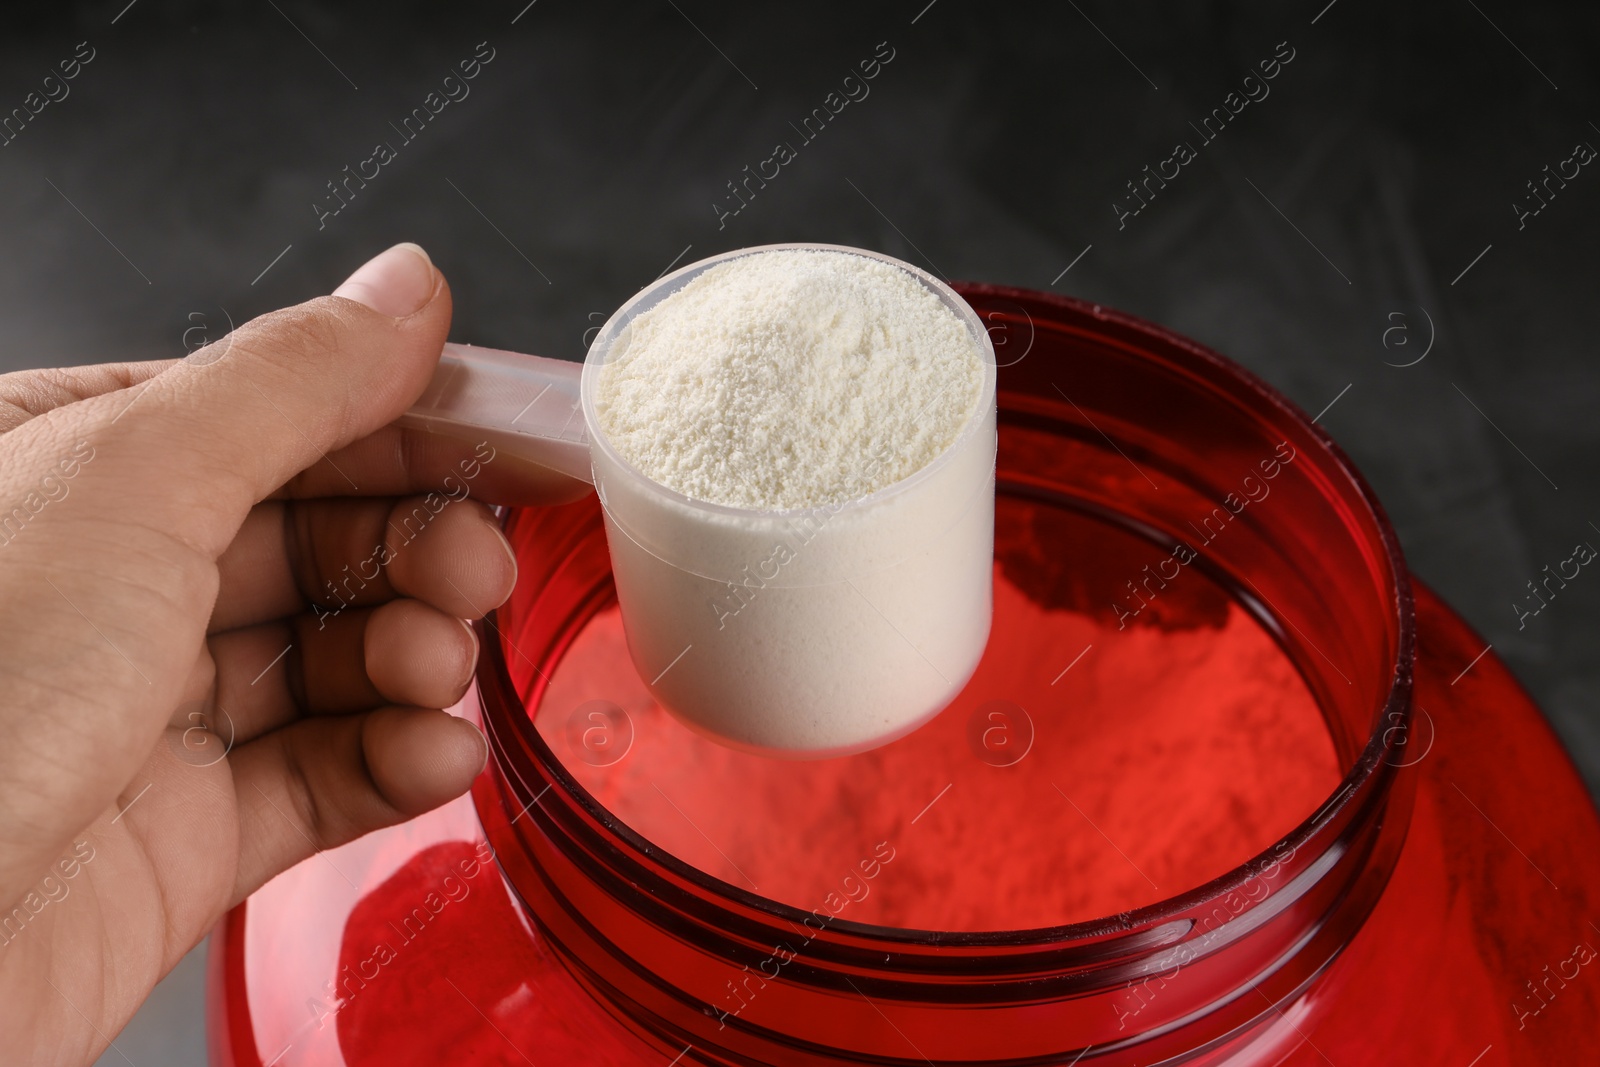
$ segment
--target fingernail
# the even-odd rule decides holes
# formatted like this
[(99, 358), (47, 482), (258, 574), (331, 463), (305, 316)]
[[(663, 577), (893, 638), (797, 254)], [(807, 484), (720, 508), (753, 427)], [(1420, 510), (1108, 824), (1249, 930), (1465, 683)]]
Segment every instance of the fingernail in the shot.
[(418, 245), (406, 242), (394, 246), (365, 263), (334, 291), (334, 295), (357, 301), (382, 314), (398, 318), (411, 315), (428, 303), (436, 288), (434, 268), (426, 252)]
[(517, 557), (513, 547), (499, 525), (493, 521), (485, 520), (485, 524), (493, 531), (511, 564), (513, 579), (513, 586), (515, 586), (516, 578), (519, 573), (519, 569)]
[(464, 719), (457, 719), (475, 734), (482, 753), (478, 769), (474, 777), (483, 772), (487, 765), (490, 753), (486, 738), (481, 729), (471, 722)]
[(470, 682), (475, 672), (480, 653), (480, 643), (476, 631), (471, 623), (463, 619), (458, 619), (465, 629), (472, 643), (472, 649), (471, 664), (466, 681)]

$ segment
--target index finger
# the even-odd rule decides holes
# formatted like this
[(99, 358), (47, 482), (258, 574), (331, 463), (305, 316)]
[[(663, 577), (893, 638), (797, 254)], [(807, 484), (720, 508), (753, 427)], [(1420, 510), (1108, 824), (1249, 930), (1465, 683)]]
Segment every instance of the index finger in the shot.
[(274, 499), (337, 496), (397, 496), (438, 491), (459, 497), (463, 492), (488, 504), (522, 506), (562, 503), (579, 498), (591, 490), (591, 485), (496, 448), (485, 440), (477, 442), (411, 428), (390, 425), (329, 454), (302, 471), (273, 494)]
[(177, 359), (87, 365), (61, 368), (45, 368), (0, 374), (0, 435), (52, 409), (89, 398), (139, 385), (181, 361)]

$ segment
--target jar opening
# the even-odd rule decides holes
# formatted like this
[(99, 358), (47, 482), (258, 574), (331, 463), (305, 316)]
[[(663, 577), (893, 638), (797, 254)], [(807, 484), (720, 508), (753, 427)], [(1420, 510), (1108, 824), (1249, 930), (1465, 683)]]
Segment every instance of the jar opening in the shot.
[[(995, 623), (974, 679), (935, 720), (889, 745), (847, 757), (796, 763), (735, 751), (696, 733), (659, 707), (631, 663), (616, 602), (603, 589), (537, 696), (535, 724), (544, 743), (595, 802), (642, 840), (713, 879), (796, 909), (868, 926), (965, 933), (1028, 930), (1091, 922), (1192, 890), (1267, 852), (1336, 789), (1341, 773), (1326, 722), (1293, 663), (1248, 605), (1203, 568), (1180, 574), (1160, 545), (1043, 489), (1001, 479), (996, 506)], [(1148, 585), (1146, 608), (1130, 619), (1125, 581)]]
[[(839, 990), (900, 1009), (895, 1027), (917, 1029), (916, 1003), (961, 1003), (1004, 1031), (1007, 1056), (1050, 1055), (1114, 1041), (1189, 1051), (1253, 1023), (1263, 1010), (1235, 995), (1246, 987), (1286, 994), (1311, 982), (1370, 911), (1404, 835), (1410, 797), (1394, 790), (1394, 726), (1407, 722), (1414, 637), (1403, 562), (1381, 511), (1335, 447), (1271, 389), (1201, 347), (1130, 318), (1061, 298), (972, 285), (961, 290), (1022, 354), (1001, 360), (995, 627), (986, 657), (965, 694), (931, 724), (884, 749), (822, 764), (783, 764), (716, 748), (655, 709), (633, 672), (607, 583), (608, 559), (594, 502), (513, 515), (508, 527), (525, 569), (480, 676), (498, 783), (478, 792), (479, 813), (516, 890), (579, 977), (643, 1032), (698, 1035), (696, 1046), (751, 1056), (801, 1040), (817, 1013), (843, 1012), (837, 1038), (852, 1055), (900, 1056), (863, 1005), (845, 1006)], [(1132, 982), (1176, 968), (1192, 977), (1124, 1033), (1114, 1004)], [(956, 1043), (947, 1055), (998, 1062), (993, 1045)]]

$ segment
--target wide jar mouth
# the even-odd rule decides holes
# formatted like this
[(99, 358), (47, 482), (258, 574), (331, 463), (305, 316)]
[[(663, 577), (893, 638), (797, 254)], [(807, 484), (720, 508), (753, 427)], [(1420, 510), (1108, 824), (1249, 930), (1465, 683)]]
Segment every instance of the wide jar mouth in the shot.
[[(987, 1011), (1005, 1034), (947, 1044), (951, 1058), (988, 1063), (1086, 1048), (1186, 1052), (1228, 1039), (1267, 1009), (1238, 996), (1248, 986), (1280, 999), (1305, 988), (1353, 933), (1380, 893), (1405, 832), (1410, 799), (1393, 786), (1409, 714), (1414, 631), (1409, 587), (1397, 540), (1365, 482), (1326, 435), (1271, 387), (1199, 345), (1131, 317), (1066, 298), (988, 286), (961, 286), (981, 333), (1014, 346), (1000, 366), (1001, 480), (1014, 494), (1045, 493), (1049, 477), (1074, 479), (1075, 506), (1139, 534), (1224, 585), (1291, 659), (1322, 713), (1342, 775), (1334, 788), (1270, 845), (1202, 884), (1097, 918), (1007, 929), (923, 929), (828, 917), (736, 885), (666, 851), (599, 801), (535, 727), (532, 711), (576, 633), (572, 622), (603, 598), (603, 559), (561, 552), (595, 533), (576, 524), (542, 544), (547, 562), (524, 561), (523, 589), (496, 617), (497, 633), (518, 633), (516, 644), (489, 634), (478, 679), (496, 766), (475, 791), (480, 816), (514, 888), (576, 974), (639, 1031), (734, 1057), (805, 1043), (806, 1012), (852, 1012), (839, 998), (860, 995), (861, 1026), (812, 1050), (815, 1056), (902, 1056), (871, 1029), (890, 1015), (901, 1035), (931, 1034), (928, 1012), (942, 1006)], [(717, 1014), (723, 981), (759, 970), (798, 931), (811, 931), (801, 950), (761, 982), (784, 992), (753, 999), (748, 1014)], [(1132, 982), (1182, 969), (1207, 978), (1166, 996), (1130, 1030), (1110, 1001)], [(1131, 595), (1110, 608), (1125, 620), (1156, 609), (1155, 586), (1130, 583)], [(510, 526), (545, 521), (528, 512)]]

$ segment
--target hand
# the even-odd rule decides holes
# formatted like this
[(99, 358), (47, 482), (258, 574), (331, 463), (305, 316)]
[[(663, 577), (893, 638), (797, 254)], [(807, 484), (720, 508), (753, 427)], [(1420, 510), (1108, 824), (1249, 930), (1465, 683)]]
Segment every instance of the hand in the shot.
[(462, 793), (485, 764), (486, 743), (474, 725), (440, 711), (464, 695), (477, 655), (476, 639), (466, 624), (508, 597), (517, 568), (483, 500), (524, 505), (576, 497), (581, 484), (482, 447), (386, 426), (424, 390), (448, 332), (452, 304), (445, 280), (416, 246), (399, 245), (363, 266), (332, 295), (260, 317), (188, 359), (0, 375), (0, 1024), (6, 1062), (78, 1065), (94, 1060), (155, 985), (226, 911), (275, 875), (314, 853), (424, 812)]

